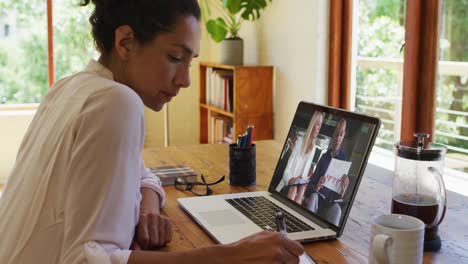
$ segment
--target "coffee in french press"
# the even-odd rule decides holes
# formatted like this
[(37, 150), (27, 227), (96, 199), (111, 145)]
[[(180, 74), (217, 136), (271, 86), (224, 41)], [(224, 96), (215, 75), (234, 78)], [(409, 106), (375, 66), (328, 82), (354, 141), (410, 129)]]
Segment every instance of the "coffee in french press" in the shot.
[(392, 213), (410, 215), (418, 218), (425, 223), (424, 251), (438, 251), (441, 247), (441, 242), (438, 232), (438, 227), (444, 217), (446, 208), (446, 190), (442, 175), (444, 164), (444, 156), (446, 152), (446, 148), (439, 144), (429, 143), (425, 148), (424, 139), (429, 137), (429, 134), (423, 133), (416, 133), (417, 141), (411, 142), (407, 142), (401, 141), (396, 143), (394, 147), (396, 156), (395, 163), (395, 169), (393, 182)]

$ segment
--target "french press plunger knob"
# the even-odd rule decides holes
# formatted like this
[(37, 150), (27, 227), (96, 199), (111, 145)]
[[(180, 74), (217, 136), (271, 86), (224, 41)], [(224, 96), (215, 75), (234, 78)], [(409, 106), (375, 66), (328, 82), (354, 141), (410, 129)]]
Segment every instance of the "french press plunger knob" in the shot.
[(417, 147), (418, 151), (419, 151), (424, 148), (424, 140), (425, 138), (429, 138), (430, 134), (428, 133), (414, 133), (414, 135), (417, 139)]

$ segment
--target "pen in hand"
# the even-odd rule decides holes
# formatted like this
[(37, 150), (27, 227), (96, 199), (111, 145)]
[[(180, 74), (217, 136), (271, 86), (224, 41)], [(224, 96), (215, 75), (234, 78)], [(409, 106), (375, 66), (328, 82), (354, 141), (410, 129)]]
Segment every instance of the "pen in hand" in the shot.
[[(278, 213), (277, 211), (275, 218), (278, 231), (283, 237), (286, 237), (287, 236), (287, 232), (284, 215), (280, 210)], [(317, 263), (308, 255), (304, 252), (300, 257), (299, 255), (300, 263), (315, 264)]]
[(279, 233), (285, 237), (287, 236), (286, 224), (285, 223), (284, 214), (280, 211), (278, 212), (277, 212), (275, 217), (277, 228)]

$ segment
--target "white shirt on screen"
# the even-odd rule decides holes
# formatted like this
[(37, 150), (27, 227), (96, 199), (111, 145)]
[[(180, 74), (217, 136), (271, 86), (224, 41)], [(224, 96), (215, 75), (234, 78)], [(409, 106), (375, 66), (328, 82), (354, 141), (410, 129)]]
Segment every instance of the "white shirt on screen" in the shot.
[(287, 166), (284, 171), (283, 177), (276, 189), (279, 193), (283, 187), (288, 185), (289, 180), (294, 177), (301, 177), (302, 179), (306, 179), (312, 164), (313, 158), (316, 148), (315, 143), (313, 146), (311, 151), (307, 153), (302, 153), (302, 144), (306, 144), (303, 141), (303, 137), (299, 137), (296, 141), (295, 147), (294, 147), (288, 160)]

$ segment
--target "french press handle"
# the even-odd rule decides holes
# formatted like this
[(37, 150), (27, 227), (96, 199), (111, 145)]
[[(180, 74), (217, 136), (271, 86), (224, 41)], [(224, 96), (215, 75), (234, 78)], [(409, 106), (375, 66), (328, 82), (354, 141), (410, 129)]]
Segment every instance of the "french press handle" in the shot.
[(434, 167), (428, 167), (428, 169), (431, 173), (435, 175), (437, 180), (439, 183), (439, 191), (441, 195), (441, 199), (438, 210), (437, 216), (434, 220), (434, 222), (428, 227), (432, 227), (441, 223), (445, 216), (446, 211), (447, 197), (445, 185), (442, 174)]

